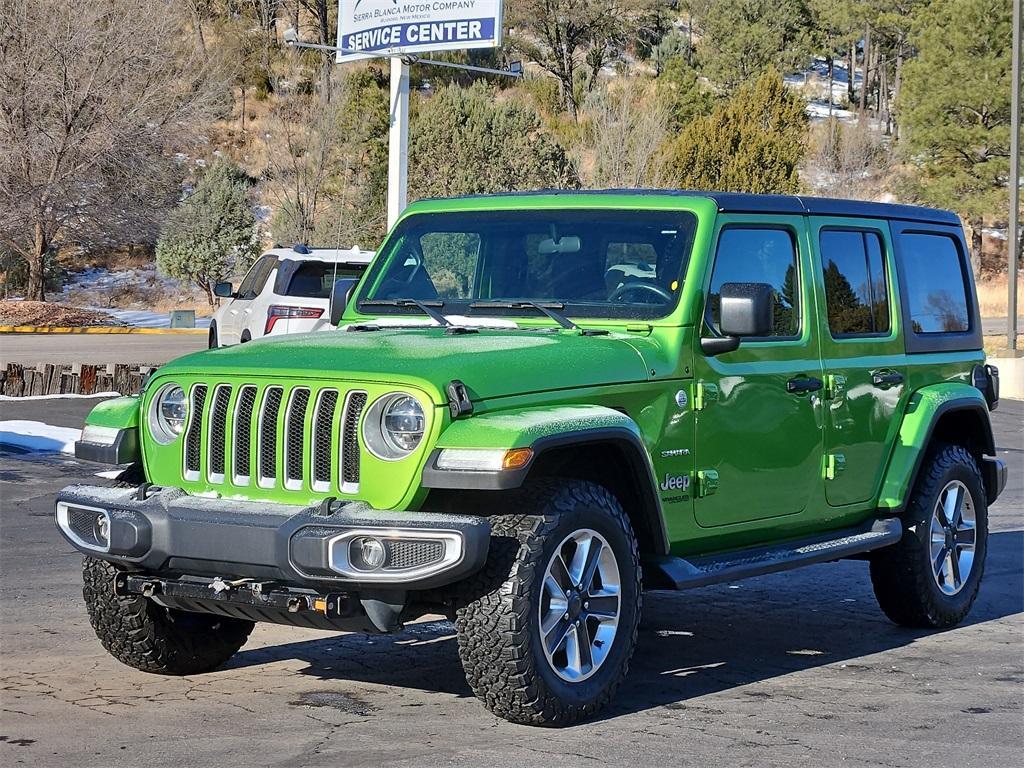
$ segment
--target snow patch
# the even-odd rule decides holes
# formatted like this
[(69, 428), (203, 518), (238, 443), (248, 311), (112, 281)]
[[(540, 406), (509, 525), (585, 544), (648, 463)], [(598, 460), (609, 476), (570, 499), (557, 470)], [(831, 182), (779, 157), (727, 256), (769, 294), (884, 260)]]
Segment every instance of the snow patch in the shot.
[(74, 443), (81, 438), (81, 430), (54, 426), (37, 421), (23, 420), (0, 420), (0, 445), (12, 446), (33, 452), (74, 454)]
[[(169, 312), (159, 313), (150, 311), (140, 310), (106, 309), (97, 309), (97, 311), (102, 311), (127, 324), (135, 327), (152, 328), (170, 328), (170, 316)], [(211, 317), (196, 317), (195, 324), (196, 329), (209, 329)]]
[(6, 401), (17, 402), (43, 400), (68, 399), (86, 399), (109, 398), (120, 397), (121, 393), (114, 391), (109, 391), (100, 393), (86, 394), (69, 393), (25, 396), (14, 396), (0, 395), (0, 401)]

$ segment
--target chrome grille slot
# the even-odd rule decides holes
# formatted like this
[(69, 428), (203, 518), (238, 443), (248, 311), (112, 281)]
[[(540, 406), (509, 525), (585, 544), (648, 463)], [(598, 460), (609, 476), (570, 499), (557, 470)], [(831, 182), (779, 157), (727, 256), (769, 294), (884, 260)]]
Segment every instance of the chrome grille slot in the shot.
[(258, 437), (258, 486), (266, 488), (274, 487), (277, 473), (277, 455), (278, 421), (283, 395), (283, 387), (269, 387), (265, 390), (259, 418)]
[(304, 425), (311, 391), (307, 388), (295, 388), (291, 393), (285, 419), (285, 437), (284, 452), (285, 474), (284, 481), (286, 489), (295, 490), (303, 488), (303, 469)]
[(332, 426), (338, 400), (338, 390), (326, 389), (320, 392), (315, 405), (312, 426), (311, 453), (311, 483), (313, 491), (324, 492), (330, 490), (332, 480), (334, 435)]
[(341, 437), (341, 492), (346, 493), (354, 493), (358, 491), (360, 474), (360, 453), (358, 439), (358, 431), (360, 416), (367, 402), (367, 393), (359, 391), (354, 391), (349, 393), (346, 399), (343, 417)]
[(208, 433), (208, 468), (209, 480), (214, 483), (223, 483), (225, 478), (226, 452), (227, 418), (232, 388), (227, 385), (217, 385), (214, 390), (210, 411)]
[(251, 463), (251, 455), (250, 446), (252, 427), (252, 418), (257, 395), (257, 388), (252, 385), (244, 385), (240, 390), (236, 403), (233, 421), (233, 449), (232, 453), (233, 483), (237, 485), (248, 485), (250, 481)]
[(194, 481), (199, 479), (201, 467), (201, 449), (203, 416), (208, 390), (207, 385), (198, 384), (193, 387), (192, 391), (188, 426), (185, 437), (184, 464), (184, 474), (186, 479)]

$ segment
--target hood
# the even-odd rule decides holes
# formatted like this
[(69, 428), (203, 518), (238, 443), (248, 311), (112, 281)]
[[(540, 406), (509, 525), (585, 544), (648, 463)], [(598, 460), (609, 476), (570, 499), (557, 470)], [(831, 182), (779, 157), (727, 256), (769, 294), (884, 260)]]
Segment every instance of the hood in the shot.
[(200, 375), (211, 380), (231, 376), (310, 378), (321, 380), (367, 381), (416, 384), (428, 391), (438, 404), (446, 403), (445, 388), (452, 379), (462, 380), (474, 400), (535, 392), (647, 380), (648, 365), (626, 334), (583, 336), (574, 331), (481, 329), (477, 334), (447, 335), (439, 328), (420, 328), (388, 328), (371, 332), (333, 331), (265, 338), (241, 345), (205, 351), (181, 357), (158, 370), (160, 378), (176, 373)]

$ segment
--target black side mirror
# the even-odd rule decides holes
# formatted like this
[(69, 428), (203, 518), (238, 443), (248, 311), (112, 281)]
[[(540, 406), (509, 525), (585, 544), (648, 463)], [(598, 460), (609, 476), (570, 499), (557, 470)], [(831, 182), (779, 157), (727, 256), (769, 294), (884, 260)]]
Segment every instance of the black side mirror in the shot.
[(222, 298), (234, 298), (235, 296), (233, 289), (233, 285), (229, 282), (219, 282), (214, 285), (213, 292), (215, 296)]
[(345, 278), (335, 281), (332, 287), (330, 299), (330, 325), (337, 326), (340, 322), (358, 280), (354, 278)]
[(719, 296), (719, 326), (722, 336), (702, 338), (701, 343), (702, 349), (707, 355), (712, 356), (735, 350), (740, 344), (741, 338), (771, 335), (774, 327), (774, 289), (768, 283), (724, 283), (721, 288)]

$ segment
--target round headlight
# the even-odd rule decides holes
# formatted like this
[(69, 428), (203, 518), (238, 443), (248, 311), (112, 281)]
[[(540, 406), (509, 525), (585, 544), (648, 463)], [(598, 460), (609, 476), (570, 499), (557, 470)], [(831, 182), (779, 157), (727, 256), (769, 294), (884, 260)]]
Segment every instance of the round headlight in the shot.
[(422, 440), (425, 420), (423, 410), (419, 403), (413, 398), (409, 396), (401, 396), (393, 399), (384, 410), (382, 430), (387, 441), (396, 450), (402, 452), (412, 452)]
[(154, 398), (150, 413), (150, 429), (155, 440), (163, 444), (170, 443), (180, 435), (184, 429), (188, 414), (188, 400), (186, 394), (180, 386), (172, 384), (161, 389)]
[(422, 440), (424, 435), (426, 420), (423, 408), (415, 398), (405, 393), (396, 393), (380, 398), (371, 405), (364, 420), (363, 435), (365, 444), (374, 455), (385, 460), (394, 460), (403, 458), (415, 450)]

